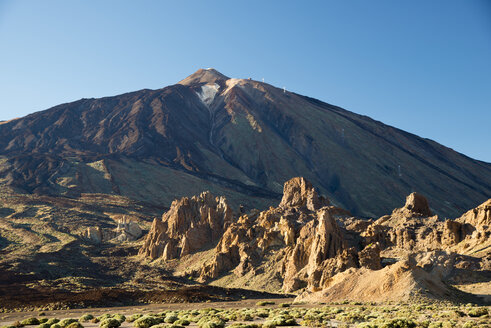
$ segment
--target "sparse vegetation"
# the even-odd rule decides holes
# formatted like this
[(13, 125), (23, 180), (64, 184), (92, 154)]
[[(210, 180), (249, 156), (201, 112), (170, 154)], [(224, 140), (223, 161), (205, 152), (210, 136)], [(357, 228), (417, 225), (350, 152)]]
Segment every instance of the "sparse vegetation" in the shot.
[[(447, 303), (424, 303), (418, 304), (398, 303), (390, 303), (379, 305), (372, 303), (333, 303), (314, 308), (306, 308), (299, 304), (280, 303), (278, 307), (265, 307), (263, 302), (258, 302), (254, 308), (224, 309), (212, 308), (180, 310), (168, 310), (155, 314), (147, 314), (137, 313), (129, 315), (106, 313), (97, 317), (90, 314), (83, 314), (79, 320), (70, 318), (61, 320), (54, 318), (42, 318), (46, 321), (35, 328), (83, 328), (82, 322), (90, 322), (94, 320), (99, 320), (99, 328), (119, 328), (124, 321), (132, 324), (135, 328), (185, 328), (190, 324), (195, 327), (204, 328), (270, 328), (299, 325), (306, 327), (328, 327), (336, 323), (338, 327), (381, 328), (491, 328), (490, 322), (489, 307), (471, 305), (458, 305)], [(0, 328), (16, 328), (30, 325), (38, 319), (29, 317), (8, 326), (4, 326)], [(285, 308), (282, 304), (289, 304)]]

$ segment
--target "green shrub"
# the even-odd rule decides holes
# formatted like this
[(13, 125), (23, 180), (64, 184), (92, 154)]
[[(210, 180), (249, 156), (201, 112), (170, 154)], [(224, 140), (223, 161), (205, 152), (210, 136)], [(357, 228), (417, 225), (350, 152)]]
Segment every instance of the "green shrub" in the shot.
[(60, 324), (56, 323), (54, 323), (54, 324), (49, 327), (51, 328), (62, 328)]
[(46, 323), (42, 323), (37, 327), (40, 328), (49, 328), (52, 326)]
[(279, 306), (279, 307), (284, 308), (290, 307), (290, 303), (281, 303)]
[(82, 315), (79, 319), (80, 322), (86, 322), (90, 321), (95, 318), (94, 317), (92, 314), (86, 314)]
[(120, 326), (121, 324), (122, 323), (118, 320), (114, 318), (106, 318), (99, 322), (99, 327), (104, 328), (116, 328)]
[(126, 319), (126, 317), (124, 315), (120, 314), (115, 314), (111, 317), (114, 319), (118, 320), (120, 324), (124, 322)]
[(125, 320), (128, 322), (133, 322), (139, 318), (140, 318), (144, 315), (140, 314), (134, 314), (132, 315)]
[(384, 323), (381, 327), (384, 328), (412, 328), (416, 327), (416, 323), (415, 323), (411, 320), (410, 320), (403, 318), (401, 319), (393, 319), (389, 321)]
[(38, 319), (34, 317), (30, 318), (29, 318), (22, 321), (20, 323), (25, 326), (26, 325), (39, 325), (40, 323)]
[(176, 325), (187, 326), (190, 324), (190, 321), (186, 319), (181, 319), (177, 320), (176, 322), (174, 322)]
[(275, 316), (271, 319), (267, 320), (262, 326), (266, 325), (267, 327), (286, 326), (292, 326), (297, 325), (297, 323), (295, 319), (291, 316), (283, 314), (277, 316)]
[(486, 308), (482, 307), (475, 307), (471, 309), (466, 313), (471, 317), (479, 317), (488, 314), (488, 310)]
[(249, 324), (237, 323), (233, 323), (233, 324), (227, 327), (228, 328), (260, 328), (260, 325), (256, 324)]
[(84, 328), (82, 324), (81, 324), (77, 321), (75, 322), (74, 322), (68, 325), (67, 328)]
[(176, 315), (172, 314), (168, 315), (167, 315), (164, 320), (165, 323), (173, 323), (179, 320), (179, 319)]
[(72, 323), (77, 322), (77, 320), (72, 318), (68, 318), (61, 320), (59, 323), (59, 324), (62, 328), (66, 328)]
[(50, 318), (50, 320), (49, 318), (47, 322), (46, 320), (46, 324), (52, 325), (58, 323), (60, 320), (56, 318)]
[(225, 326), (225, 321), (220, 318), (216, 317), (202, 317), (197, 323), (200, 328), (224, 328)]
[(255, 304), (258, 306), (262, 306), (273, 305), (276, 303), (272, 301), (260, 301)]
[(159, 318), (151, 316), (145, 315), (141, 317), (134, 321), (134, 327), (139, 328), (148, 328), (150, 327), (158, 324), (162, 322), (161, 321)]
[(442, 323), (438, 321), (439, 322), (433, 322), (428, 325), (427, 328), (440, 328), (442, 327)]

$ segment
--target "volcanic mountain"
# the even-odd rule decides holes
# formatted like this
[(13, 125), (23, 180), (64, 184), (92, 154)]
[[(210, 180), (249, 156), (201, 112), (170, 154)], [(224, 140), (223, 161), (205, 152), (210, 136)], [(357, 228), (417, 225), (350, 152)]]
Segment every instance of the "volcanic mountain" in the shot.
[(427, 196), (433, 212), (454, 218), (491, 197), (491, 164), (472, 159), (439, 144), (329, 104), (250, 79), (229, 78), (213, 69), (201, 69), (178, 83), (158, 90), (142, 90), (117, 96), (97, 99), (82, 99), (0, 124), (0, 183), (14, 192), (73, 197), (88, 193), (119, 195), (159, 206), (169, 206), (173, 199), (210, 190), (213, 194), (226, 196), (234, 208), (241, 204), (248, 208), (264, 208), (279, 201), (284, 182), (295, 176), (303, 176), (314, 184), (336, 205), (347, 209), (356, 215), (377, 217), (388, 212), (402, 202), (407, 194), (416, 191)]

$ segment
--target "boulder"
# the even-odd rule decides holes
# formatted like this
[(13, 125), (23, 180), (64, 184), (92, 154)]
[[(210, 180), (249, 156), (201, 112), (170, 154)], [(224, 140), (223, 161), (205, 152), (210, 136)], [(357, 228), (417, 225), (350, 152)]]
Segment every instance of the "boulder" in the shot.
[(392, 216), (415, 217), (428, 217), (433, 216), (429, 206), (427, 199), (422, 195), (416, 192), (414, 192), (406, 197), (406, 202), (403, 208), (393, 210)]

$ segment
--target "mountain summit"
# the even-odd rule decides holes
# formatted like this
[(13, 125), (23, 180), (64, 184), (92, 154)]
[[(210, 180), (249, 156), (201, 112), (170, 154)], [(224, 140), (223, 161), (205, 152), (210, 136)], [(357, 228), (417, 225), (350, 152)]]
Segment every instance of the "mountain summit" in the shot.
[(198, 194), (205, 189), (228, 198), (232, 206), (263, 208), (278, 202), (284, 182), (296, 176), (306, 177), (337, 205), (349, 209), (353, 214), (376, 217), (386, 213), (403, 201), (407, 194), (416, 191), (426, 196), (432, 205), (432, 213), (454, 217), (488, 199), (491, 194), (491, 164), (472, 159), (439, 144), (318, 100), (293, 93), (254, 80), (229, 78), (213, 69), (201, 69), (177, 84), (156, 90), (143, 90), (112, 97), (96, 99), (84, 99), (50, 108), (0, 125), (0, 183), (16, 192), (58, 195), (77, 197), (83, 193), (117, 194), (161, 206), (168, 206), (176, 198)]
[(219, 82), (223, 82), (230, 79), (230, 78), (222, 74), (216, 70), (212, 68), (206, 69), (200, 69), (194, 73), (183, 80), (179, 82), (179, 84), (186, 85), (207, 84), (211, 84)]

